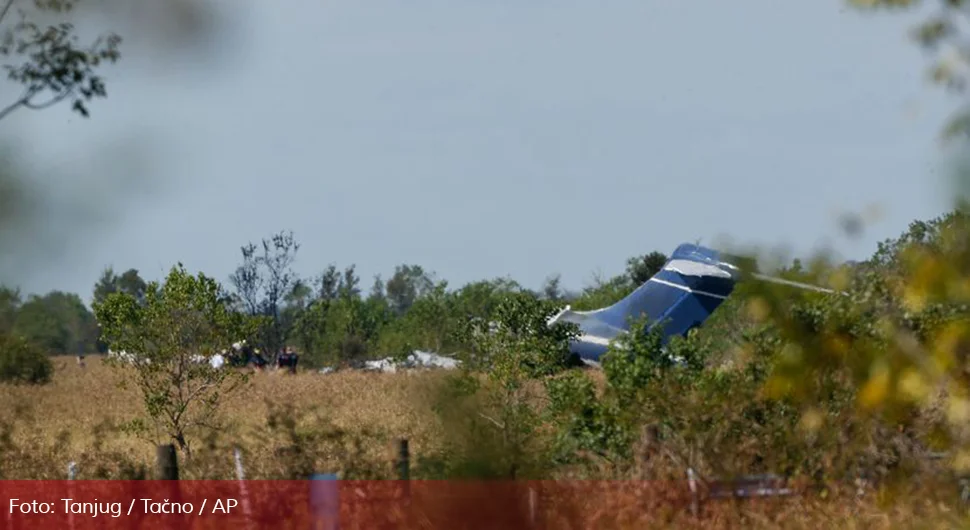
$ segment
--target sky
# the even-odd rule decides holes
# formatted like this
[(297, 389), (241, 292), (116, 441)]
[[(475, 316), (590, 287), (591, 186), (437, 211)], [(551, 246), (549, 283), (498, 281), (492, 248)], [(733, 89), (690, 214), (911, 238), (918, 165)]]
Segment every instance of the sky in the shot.
[[(788, 247), (801, 256), (828, 245), (846, 259), (865, 259), (879, 241), (900, 234), (912, 220), (936, 217), (950, 206), (939, 132), (955, 103), (926, 80), (927, 58), (908, 37), (914, 15), (868, 15), (844, 8), (842, 1), (676, 2), (672, 0), (512, 0), (312, 1), (213, 0), (221, 15), (206, 52), (163, 53), (140, 31), (129, 29), (121, 62), (105, 71), (110, 97), (92, 104), (89, 121), (73, 116), (67, 106), (16, 114), (4, 123), (4, 136), (54, 205), (19, 245), (20, 265), (5, 268), (3, 281), (29, 292), (74, 291), (87, 300), (103, 267), (138, 268), (148, 279), (159, 279), (177, 262), (225, 281), (240, 260), (240, 245), (291, 229), (301, 244), (295, 269), (306, 276), (355, 263), (366, 288), (374, 274), (390, 275), (399, 263), (417, 263), (454, 285), (508, 275), (533, 288), (556, 272), (570, 289), (588, 285), (595, 274), (620, 274), (627, 257), (656, 250), (668, 253), (683, 241)], [(856, 240), (839, 236), (838, 214), (877, 208), (882, 213)]]

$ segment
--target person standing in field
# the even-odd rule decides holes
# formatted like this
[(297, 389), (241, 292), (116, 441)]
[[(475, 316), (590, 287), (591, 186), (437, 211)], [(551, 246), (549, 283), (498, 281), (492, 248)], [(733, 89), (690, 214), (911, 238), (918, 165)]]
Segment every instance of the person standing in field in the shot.
[(254, 350), (253, 361), (254, 366), (256, 372), (262, 372), (267, 363), (260, 350), (258, 348)]
[(293, 347), (287, 347), (289, 363), (289, 372), (292, 374), (296, 374), (298, 361), (299, 358)]

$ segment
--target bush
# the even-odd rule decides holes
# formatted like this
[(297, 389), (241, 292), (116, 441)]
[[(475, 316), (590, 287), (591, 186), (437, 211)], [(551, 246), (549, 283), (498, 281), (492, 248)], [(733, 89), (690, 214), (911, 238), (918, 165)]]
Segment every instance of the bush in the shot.
[(53, 373), (53, 365), (48, 356), (35, 346), (23, 338), (0, 333), (0, 382), (5, 382), (19, 384), (45, 384), (50, 381)]

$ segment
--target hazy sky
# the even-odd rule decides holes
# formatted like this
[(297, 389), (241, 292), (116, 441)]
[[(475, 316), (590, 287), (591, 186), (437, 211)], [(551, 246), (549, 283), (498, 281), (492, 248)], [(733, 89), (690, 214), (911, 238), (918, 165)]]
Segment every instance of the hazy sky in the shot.
[[(133, 38), (123, 62), (107, 71), (110, 99), (94, 103), (90, 121), (72, 117), (67, 107), (18, 115), (3, 127), (20, 138), (22, 154), (65, 205), (43, 225), (54, 246), (17, 272), (16, 282), (29, 291), (72, 290), (87, 298), (103, 266), (135, 267), (155, 279), (177, 261), (225, 280), (238, 261), (240, 244), (292, 228), (302, 243), (297, 270), (307, 275), (356, 262), (366, 288), (376, 272), (386, 276), (401, 262), (418, 263), (456, 284), (507, 274), (535, 288), (551, 273), (562, 273), (565, 285), (581, 288), (594, 272), (619, 273), (627, 256), (656, 250), (668, 253), (682, 241), (713, 243), (722, 235), (741, 243), (789, 244), (802, 253), (829, 241), (847, 258), (865, 258), (879, 240), (897, 235), (915, 218), (935, 217), (949, 206), (937, 133), (953, 103), (925, 81), (926, 59), (906, 36), (914, 17), (889, 14), (871, 17), (844, 8), (841, 1), (680, 2), (671, 0), (549, 1), (227, 1), (234, 7), (217, 56), (152, 55)], [(883, 215), (857, 242), (840, 239), (835, 214), (880, 205)]]

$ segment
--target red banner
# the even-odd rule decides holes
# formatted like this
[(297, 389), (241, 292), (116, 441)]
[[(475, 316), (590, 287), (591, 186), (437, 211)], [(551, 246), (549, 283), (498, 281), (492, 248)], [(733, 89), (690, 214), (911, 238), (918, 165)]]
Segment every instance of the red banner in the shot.
[(577, 481), (556, 482), (362, 481), (308, 480), (298, 481), (0, 481), (0, 527), (11, 529), (63, 529), (74, 530), (156, 528), (257, 530), (266, 528), (334, 529), (365, 528), (557, 528), (582, 522), (583, 526), (606, 517), (626, 517), (640, 513), (686, 511), (699, 497), (684, 483)]

